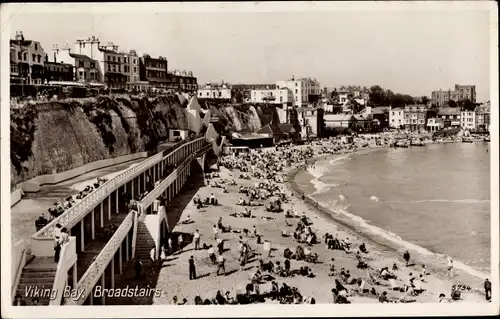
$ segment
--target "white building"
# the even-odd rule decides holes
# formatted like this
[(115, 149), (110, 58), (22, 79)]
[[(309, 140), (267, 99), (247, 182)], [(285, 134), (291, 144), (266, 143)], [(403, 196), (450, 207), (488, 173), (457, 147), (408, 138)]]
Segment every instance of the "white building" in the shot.
[(444, 129), (444, 120), (441, 118), (431, 118), (427, 119), (427, 130), (430, 132), (435, 132)]
[(130, 52), (128, 53), (124, 53), (124, 73), (125, 73), (127, 77), (126, 82), (129, 89), (133, 87), (133, 85), (139, 82), (140, 82), (139, 59), (139, 58), (135, 50), (130, 50)]
[(76, 40), (73, 53), (85, 55), (92, 59), (97, 60), (99, 72), (100, 79), (97, 81), (106, 83), (111, 88), (117, 88), (121, 89), (125, 88), (127, 81), (127, 76), (129, 76), (129, 72), (127, 72), (129, 64), (126, 63), (125, 54), (118, 51), (118, 46), (110, 42), (105, 45), (101, 45), (99, 39), (93, 36), (83, 40)]
[(293, 95), (290, 89), (284, 88), (279, 89), (269, 89), (251, 90), (250, 95), (250, 103), (263, 103), (285, 105), (293, 105)]
[(198, 89), (198, 93), (197, 94), (198, 98), (220, 99), (231, 99), (231, 89), (229, 88), (224, 84), (219, 86), (213, 85), (207, 85), (204, 87)]
[(343, 105), (347, 103), (349, 101), (348, 94), (347, 92), (341, 92), (341, 94), (340, 92), (338, 96), (339, 100), (339, 103)]
[(476, 126), (476, 116), (475, 111), (463, 111), (461, 112), (460, 121), (460, 125), (463, 129), (468, 130), (475, 130)]
[(321, 90), (319, 82), (315, 79), (309, 78), (305, 78), (297, 79), (291, 78), (293, 79), (282, 81), (276, 81), (277, 89), (286, 88), (290, 90), (292, 94), (292, 98), (293, 106), (307, 106), (311, 103), (313, 103), (320, 99), (321, 95)]
[(399, 128), (405, 124), (404, 119), (404, 110), (400, 108), (396, 108), (392, 109), (392, 107), (389, 111), (389, 127), (395, 128)]

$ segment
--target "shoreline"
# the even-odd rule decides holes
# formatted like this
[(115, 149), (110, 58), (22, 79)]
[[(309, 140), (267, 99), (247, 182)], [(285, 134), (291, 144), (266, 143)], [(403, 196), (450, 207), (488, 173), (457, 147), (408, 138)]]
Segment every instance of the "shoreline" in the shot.
[[(318, 243), (311, 246), (312, 252), (318, 254), (320, 263), (314, 264), (296, 260), (292, 260), (292, 268), (307, 266), (315, 273), (314, 279), (300, 276), (290, 277), (277, 277), (275, 281), (297, 287), (304, 296), (313, 296), (317, 303), (332, 303), (331, 289), (337, 276), (328, 276), (332, 257), (337, 271), (342, 268), (349, 269), (353, 277), (364, 278), (367, 274), (367, 270), (358, 269), (354, 253), (361, 242), (365, 243), (369, 252), (363, 258), (374, 271), (386, 266), (391, 267), (395, 261), (399, 267), (396, 280), (399, 287), (407, 283), (411, 272), (417, 275), (421, 273), (421, 265), (405, 267), (403, 259), (395, 250), (385, 249), (369, 236), (337, 221), (334, 217), (320, 210), (311, 203), (311, 199), (302, 200), (293, 187), (296, 175), (306, 169), (307, 165), (302, 163), (285, 168), (280, 172), (283, 177), (283, 182), (278, 184), (289, 196), (289, 200), (282, 205), (284, 212), (291, 208), (296, 214), (305, 213), (313, 223), (311, 227), (317, 235)], [(172, 230), (174, 234), (191, 234), (198, 229), (201, 235), (201, 242), (213, 245), (215, 241), (212, 234), (212, 228), (220, 217), (225, 225), (239, 229), (256, 227), (263, 239), (272, 242), (272, 253), (270, 260), (283, 263), (283, 249), (296, 247), (301, 245), (291, 237), (282, 237), (281, 230), (293, 231), (293, 224), (298, 220), (294, 218), (285, 218), (284, 213), (275, 213), (267, 212), (264, 207), (250, 207), (255, 218), (231, 218), (232, 213), (243, 211), (245, 207), (237, 205), (237, 200), (241, 195), (238, 190), (240, 186), (251, 186), (263, 180), (253, 177), (249, 180), (239, 178), (241, 173), (239, 169), (229, 169), (223, 166), (219, 170), (220, 179), (235, 180), (236, 186), (228, 186), (226, 194), (219, 188), (210, 187), (212, 179), (195, 191), (197, 195), (189, 195), (189, 203), (178, 212), (180, 222), (188, 217), (194, 222), (190, 224), (177, 223)], [(175, 254), (175, 259), (170, 260), (162, 267), (157, 286), (165, 292), (161, 297), (154, 299), (154, 304), (172, 304), (172, 296), (177, 296), (180, 300), (185, 297), (190, 305), (196, 294), (204, 298), (213, 298), (218, 290), (230, 292), (231, 296), (246, 284), (258, 265), (255, 260), (248, 263), (247, 268), (241, 269), (238, 260), (237, 250), (239, 233), (224, 233), (220, 235), (226, 244), (225, 256), (227, 276), (215, 276), (216, 267), (209, 260), (206, 250), (193, 250), (194, 243), (189, 243), (185, 251)], [(404, 292), (393, 291), (386, 280), (373, 286), (379, 294), (386, 291), (390, 300), (412, 300), (418, 303), (438, 303), (440, 293), (450, 296), (452, 285), (461, 283), (458, 277), (444, 279), (436, 275), (429, 263), (426, 269), (432, 273), (425, 276), (424, 292), (417, 296), (411, 296)], [(352, 253), (348, 254), (341, 250), (331, 250), (327, 248), (322, 237), (326, 232), (336, 234), (341, 238), (349, 238), (352, 243)], [(463, 291), (460, 303), (487, 303), (476, 280), (472, 291)], [(356, 293), (357, 285), (346, 285), (351, 293), (349, 299), (352, 303), (378, 303), (378, 296)], [(192, 202), (191, 196), (207, 197), (212, 193), (218, 197), (219, 206), (210, 205), (198, 210)], [(194, 256), (197, 272), (200, 278), (189, 281), (187, 264), (190, 254)], [(313, 161), (329, 160), (347, 153), (317, 154), (305, 162), (309, 164)], [(256, 252), (264, 253), (264, 246), (257, 243), (255, 236), (250, 236), (247, 241)], [(360, 149), (348, 155), (354, 155), (381, 150), (388, 146), (380, 146)], [(316, 152), (323, 146), (310, 145)], [(272, 221), (265, 220), (272, 217)]]
[[(389, 240), (375, 234), (371, 234), (368, 230), (363, 230), (362, 226), (347, 222), (334, 216), (340, 213), (334, 209), (324, 206), (320, 202), (313, 198), (314, 193), (305, 195), (304, 189), (297, 183), (297, 175), (305, 173), (312, 175), (308, 170), (308, 165), (301, 165), (300, 167), (292, 168), (287, 176), (286, 184), (289, 191), (299, 199), (302, 193), (306, 196), (303, 201), (311, 211), (322, 219), (352, 236), (363, 238), (366, 242), (371, 244), (381, 253), (389, 258), (403, 260), (402, 253), (403, 247), (395, 247), (398, 245)], [(484, 297), (484, 292), (482, 285), (484, 278), (470, 273), (457, 267), (458, 262), (462, 263), (466, 266), (471, 268), (479, 274), (482, 272), (456, 259), (454, 274), (454, 278), (445, 277), (444, 275), (446, 264), (438, 265), (433, 264), (441, 261), (439, 257), (443, 255), (438, 253), (432, 252), (432, 258), (434, 263), (429, 263), (429, 258), (418, 252), (408, 248), (412, 256), (411, 261), (418, 264), (426, 264), (426, 268), (431, 271), (441, 280), (448, 282), (450, 287), (455, 284), (464, 283), (472, 288), (469, 291)], [(389, 146), (377, 146), (358, 150), (348, 154), (354, 156), (364, 154), (389, 148)], [(321, 159), (315, 159), (315, 163), (329, 161), (346, 154), (338, 153), (324, 157), (320, 155)], [(419, 246), (410, 242), (406, 242), (412, 245)], [(487, 279), (492, 276), (486, 274)], [(405, 242), (405, 238), (400, 238)], [(448, 291), (444, 290), (445, 294)]]

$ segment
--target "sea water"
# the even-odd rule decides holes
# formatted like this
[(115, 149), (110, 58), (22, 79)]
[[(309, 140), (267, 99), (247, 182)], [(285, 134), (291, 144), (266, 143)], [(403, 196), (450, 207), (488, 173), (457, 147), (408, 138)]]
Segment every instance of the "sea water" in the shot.
[(423, 255), (450, 256), (455, 260), (455, 266), (479, 277), (487, 277), (490, 269), (490, 156), (488, 143), (472, 143), (433, 144), (423, 147), (418, 147), (374, 150), (364, 153), (337, 157), (333, 160), (319, 162), (305, 174), (311, 174), (308, 183), (299, 185), (302, 189), (331, 210), (336, 219), (344, 221), (367, 234), (377, 236), (393, 244), (393, 248), (401, 250), (408, 249)]

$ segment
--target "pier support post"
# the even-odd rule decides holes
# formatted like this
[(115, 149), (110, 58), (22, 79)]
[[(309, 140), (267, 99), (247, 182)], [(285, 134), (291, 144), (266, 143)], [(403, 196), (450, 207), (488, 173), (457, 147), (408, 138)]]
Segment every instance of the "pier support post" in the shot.
[(100, 227), (103, 228), (104, 226), (104, 210), (103, 205), (104, 203), (102, 202), (99, 204), (100, 208)]
[(111, 288), (114, 289), (115, 284), (114, 280), (115, 276), (114, 277), (115, 273), (114, 274), (115, 270), (114, 263), (115, 259), (115, 255), (114, 254), (111, 260)]
[(107, 198), (108, 203), (107, 205), (108, 207), (107, 206), (108, 210), (108, 217), (110, 221), (111, 219), (111, 193)]
[(129, 252), (129, 234), (128, 232), (125, 238), (125, 249), (126, 261), (129, 261), (130, 257)]
[(71, 288), (76, 289), (78, 280), (77, 279), (77, 264), (75, 261), (75, 263), (72, 268), (73, 268), (73, 274), (72, 278), (73, 277), (72, 281), (73, 283), (72, 282), (73, 287)]
[[(103, 273), (102, 272), (101, 283), (101, 287), (102, 291), (104, 291), (105, 287), (105, 269)], [(102, 305), (105, 305), (105, 295), (103, 292), (102, 296)]]
[(92, 209), (91, 216), (91, 235), (93, 241), (95, 238), (95, 209)]
[(118, 214), (120, 210), (119, 209), (119, 190), (116, 191), (115, 204), (115, 210), (117, 214)]
[(132, 179), (131, 184), (131, 195), (133, 199), (135, 199), (134, 190), (135, 179), (136, 178)]
[(82, 219), (80, 223), (81, 230), (80, 232), (81, 240), (80, 244), (81, 242), (81, 250), (83, 253), (84, 249), (84, 243), (85, 245), (84, 236), (84, 219)]
[(123, 241), (119, 248), (119, 274), (122, 274), (122, 266), (123, 252), (122, 248), (123, 244)]

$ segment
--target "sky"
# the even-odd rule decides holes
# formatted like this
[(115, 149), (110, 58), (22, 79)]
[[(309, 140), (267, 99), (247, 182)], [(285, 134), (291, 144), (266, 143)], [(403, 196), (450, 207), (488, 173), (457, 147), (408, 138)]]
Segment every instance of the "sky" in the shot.
[[(16, 30), (22, 30), (26, 39), (39, 40), (46, 52), (51, 50), (53, 45), (73, 44), (76, 39), (95, 35), (104, 43), (111, 41), (127, 52), (131, 49), (154, 56), (167, 57), (169, 69), (192, 70), (199, 84), (224, 81), (231, 83), (271, 83), (293, 77), (316, 77), (323, 87), (337, 87), (341, 85), (354, 85), (369, 86), (377, 84), (392, 91), (417, 96), (430, 96), (432, 91), (453, 89), (455, 84), (476, 84), (478, 102), (490, 100), (490, 13), (486, 10), (451, 10), (451, 6), (430, 10), (421, 6), (417, 8), (401, 7), (396, 10), (379, 10), (362, 7), (350, 7), (335, 11), (284, 10), (256, 12), (247, 12), (236, 6), (219, 10), (217, 3), (210, 3), (195, 12), (171, 9), (167, 3), (160, 7), (131, 7), (123, 11), (123, 7), (132, 5), (120, 4), (109, 10), (101, 10), (95, 5), (86, 10), (76, 4), (65, 12), (57, 12), (57, 7), (43, 10), (29, 10), (25, 7), (17, 7), (9, 17), (10, 35), (14, 36)], [(335, 9), (336, 3), (329, 5)]]

